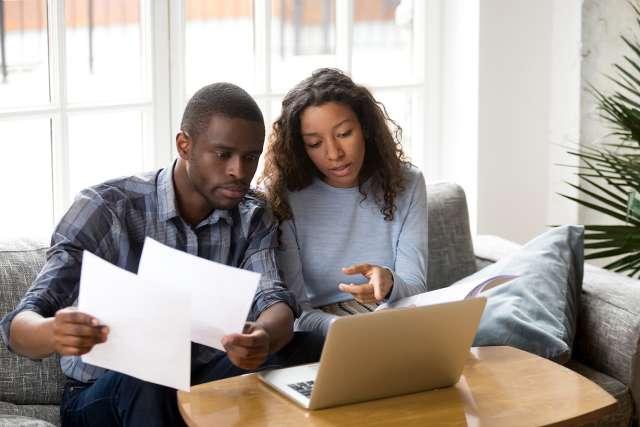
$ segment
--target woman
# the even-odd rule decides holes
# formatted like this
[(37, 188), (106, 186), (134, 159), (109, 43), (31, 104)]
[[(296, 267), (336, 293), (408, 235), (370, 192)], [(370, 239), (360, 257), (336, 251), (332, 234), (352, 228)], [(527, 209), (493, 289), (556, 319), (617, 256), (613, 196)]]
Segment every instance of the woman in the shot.
[(383, 105), (377, 102), (366, 88), (355, 84), (346, 74), (334, 69), (319, 69), (292, 89), (283, 99), (281, 116), (274, 124), (266, 155), (264, 172), (261, 181), (281, 228), (281, 249), (278, 260), (288, 287), (296, 294), (304, 311), (296, 323), (297, 329), (319, 331), (326, 335), (332, 320), (341, 315), (374, 310), (377, 304), (426, 291), (427, 214), (425, 185), (423, 175), (406, 160), (400, 144), (401, 129), (389, 118)]

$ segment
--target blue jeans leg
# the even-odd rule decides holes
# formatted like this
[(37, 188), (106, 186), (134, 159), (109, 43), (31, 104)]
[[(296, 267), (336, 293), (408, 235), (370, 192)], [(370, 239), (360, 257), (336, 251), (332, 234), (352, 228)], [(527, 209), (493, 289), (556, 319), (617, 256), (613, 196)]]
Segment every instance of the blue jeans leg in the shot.
[(107, 372), (91, 385), (70, 382), (65, 388), (61, 406), (61, 418), (63, 426), (184, 426), (185, 424), (178, 410), (176, 390), (166, 387), (150, 383), (116, 372)]
[[(147, 382), (119, 373), (110, 371), (104, 374), (94, 384), (75, 383), (71, 381), (65, 388), (61, 406), (61, 418), (63, 426), (156, 426), (184, 426), (185, 424), (178, 410), (176, 390)], [(321, 335), (308, 332), (296, 332), (290, 342), (278, 352), (271, 355), (258, 370), (283, 367), (315, 362), (319, 360), (324, 340)], [(248, 372), (232, 364), (224, 352), (219, 352), (213, 360), (192, 373), (192, 385), (243, 374)]]
[[(324, 342), (324, 337), (320, 334), (313, 332), (295, 332), (293, 337), (290, 342), (277, 352), (270, 355), (267, 359), (256, 371), (267, 369), (281, 368), (285, 367), (317, 362), (321, 354)], [(234, 365), (226, 355), (226, 353), (220, 352), (213, 361), (192, 373), (191, 381), (192, 385), (201, 384), (207, 382), (244, 374), (250, 372)]]

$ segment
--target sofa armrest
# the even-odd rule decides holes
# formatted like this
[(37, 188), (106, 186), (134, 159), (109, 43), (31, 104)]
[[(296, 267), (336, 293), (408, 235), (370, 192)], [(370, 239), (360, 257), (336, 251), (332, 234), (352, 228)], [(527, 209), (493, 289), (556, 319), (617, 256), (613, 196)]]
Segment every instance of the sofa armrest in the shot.
[(429, 290), (433, 290), (448, 286), (457, 281), (475, 272), (476, 268), (466, 200), (463, 188), (456, 184), (445, 182), (440, 182), (427, 185), (428, 256), (427, 279), (427, 286)]
[(493, 235), (476, 235), (473, 240), (473, 244), (476, 260), (481, 262), (483, 264), (496, 262), (498, 260), (514, 252), (523, 246), (521, 245), (509, 240)]
[(623, 275), (585, 264), (582, 294), (574, 349), (574, 357), (589, 366), (618, 380), (628, 386), (631, 392), (636, 408), (640, 407), (640, 357), (639, 353), (640, 335), (640, 282)]

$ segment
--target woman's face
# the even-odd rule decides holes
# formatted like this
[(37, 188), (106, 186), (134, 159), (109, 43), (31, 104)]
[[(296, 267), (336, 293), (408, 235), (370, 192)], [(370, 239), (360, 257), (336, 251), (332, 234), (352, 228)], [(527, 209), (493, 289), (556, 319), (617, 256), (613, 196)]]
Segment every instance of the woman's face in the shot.
[(306, 153), (320, 172), (324, 175), (326, 183), (334, 187), (346, 188), (358, 186), (358, 177), (363, 164), (365, 153), (365, 141), (360, 123), (356, 115), (348, 105), (335, 102), (328, 102), (322, 105), (307, 107), (300, 115), (300, 127)]

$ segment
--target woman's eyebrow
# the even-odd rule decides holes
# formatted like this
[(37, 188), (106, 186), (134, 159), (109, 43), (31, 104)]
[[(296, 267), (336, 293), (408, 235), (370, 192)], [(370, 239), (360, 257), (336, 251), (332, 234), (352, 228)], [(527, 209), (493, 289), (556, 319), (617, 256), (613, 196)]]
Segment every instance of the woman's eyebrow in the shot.
[[(338, 123), (331, 128), (334, 129), (338, 127), (347, 122), (349, 122), (352, 120), (348, 118), (346, 118)], [(302, 136), (316, 136), (320, 135), (316, 132), (309, 132), (305, 133), (301, 133)]]
[(306, 133), (302, 133), (300, 134), (304, 137), (305, 136), (316, 136), (320, 135), (316, 132), (310, 132)]
[(338, 123), (334, 126), (333, 127), (334, 130), (336, 128), (347, 122), (351, 121), (351, 119), (349, 118), (347, 118), (343, 120)]

